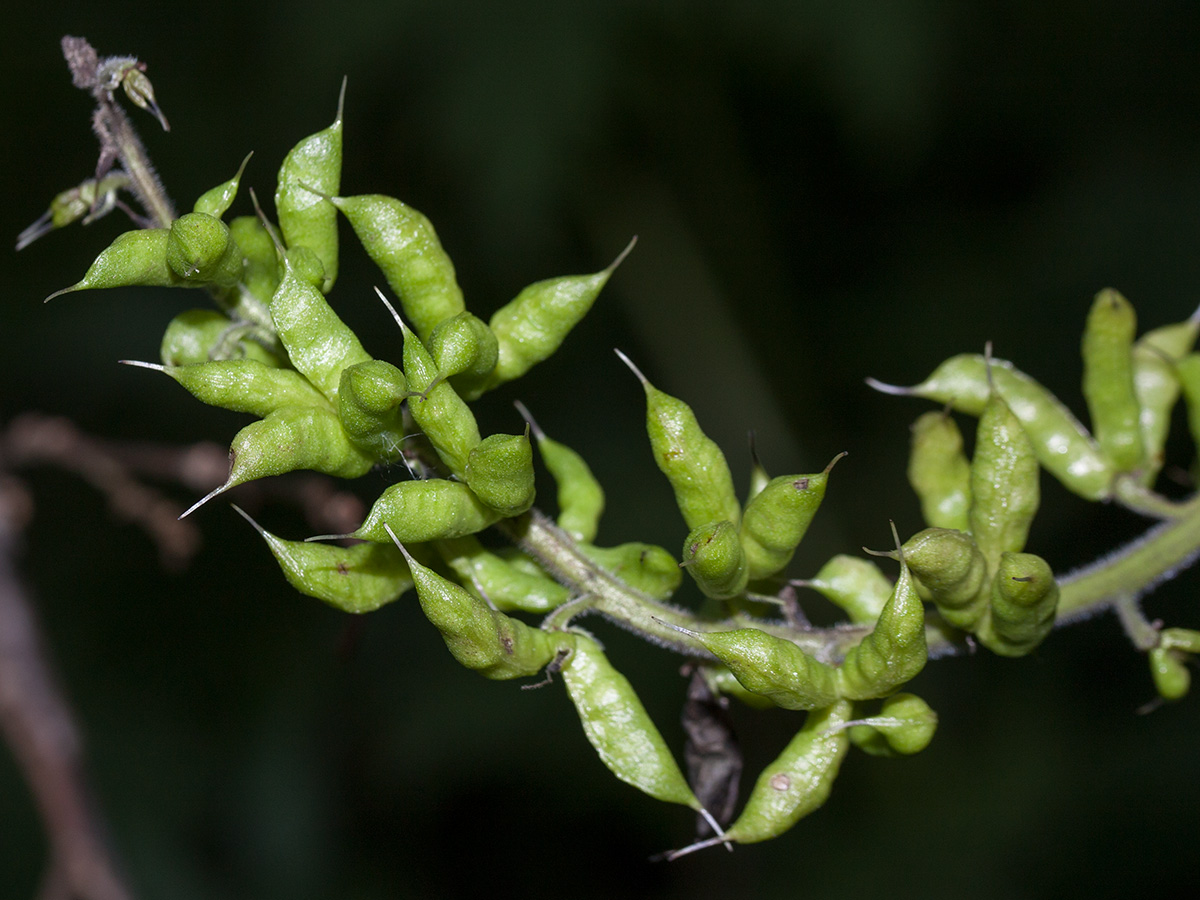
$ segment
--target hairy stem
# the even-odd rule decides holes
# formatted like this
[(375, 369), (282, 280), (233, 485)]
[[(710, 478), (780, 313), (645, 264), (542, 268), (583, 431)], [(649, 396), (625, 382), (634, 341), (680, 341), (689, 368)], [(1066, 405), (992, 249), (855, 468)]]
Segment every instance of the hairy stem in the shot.
[[(536, 508), (521, 517), (500, 522), (496, 527), (574, 592), (577, 598), (548, 616), (546, 627), (563, 628), (574, 617), (595, 611), (648, 641), (694, 658), (711, 658), (707, 651), (679, 628), (694, 632), (708, 632), (747, 626), (745, 619), (706, 619), (689, 610), (655, 600), (630, 587), (582, 554), (571, 538)], [(1200, 553), (1200, 495), (1172, 508), (1175, 517), (1152, 528), (1143, 535), (1092, 564), (1059, 578), (1061, 592), (1056, 625), (1070, 624), (1109, 609), (1135, 604), (1137, 598), (1188, 566)], [(866, 626), (823, 628), (772, 620), (754, 620), (753, 626), (791, 641), (819, 660), (836, 663), (870, 631)], [(931, 616), (926, 631), (930, 657), (958, 654), (967, 646), (962, 635)]]

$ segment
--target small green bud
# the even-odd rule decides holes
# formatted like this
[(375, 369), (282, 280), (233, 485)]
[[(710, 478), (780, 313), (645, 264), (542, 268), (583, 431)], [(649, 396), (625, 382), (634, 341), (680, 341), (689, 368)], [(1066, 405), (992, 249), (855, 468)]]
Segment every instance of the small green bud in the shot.
[(179, 217), (171, 225), (166, 246), (166, 261), (173, 273), (184, 283), (191, 285), (213, 285), (225, 288), (233, 287), (242, 279), (242, 251), (231, 236), (229, 228), (220, 219), (205, 213), (193, 212)]
[(996, 654), (1007, 656), (1020, 656), (1028, 653), (1041, 643), (1053, 628), (1059, 595), (1059, 590), (1048, 562), (1035, 555), (1026, 553), (1003, 553), (993, 581), (990, 618), (978, 632), (979, 640)]
[(355, 445), (381, 462), (387, 463), (399, 459), (404, 432), (401, 404), (407, 395), (407, 385), (403, 373), (392, 364), (381, 360), (371, 360), (348, 366), (342, 370), (337, 397), (339, 417), (348, 436)]
[(899, 693), (885, 699), (879, 715), (862, 720), (849, 728), (850, 741), (869, 754), (877, 756), (905, 756), (914, 754), (926, 748), (931, 741), (936, 730), (938, 719), (936, 714), (924, 700), (911, 693)]
[(465, 479), (470, 488), (483, 503), (508, 518), (527, 511), (535, 499), (535, 475), (532, 459), (532, 447), (527, 429), (524, 435), (490, 435), (470, 450), (465, 471)]
[(1150, 650), (1148, 655), (1151, 672), (1156, 690), (1162, 698), (1169, 701), (1181, 699), (1189, 693), (1191, 676), (1181, 652), (1160, 645)]
[(272, 367), (280, 366), (280, 360), (252, 337), (256, 330), (254, 326), (243, 323), (235, 323), (222, 313), (209, 309), (196, 309), (181, 312), (168, 325), (160, 345), (160, 358), (164, 366), (170, 367), (204, 363), (212, 360), (241, 358), (252, 359)]
[(682, 553), (683, 559), (681, 566), (686, 568), (704, 594), (715, 599), (726, 600), (737, 596), (745, 591), (749, 573), (745, 552), (736, 527), (728, 521), (710, 523), (693, 529), (685, 540)]

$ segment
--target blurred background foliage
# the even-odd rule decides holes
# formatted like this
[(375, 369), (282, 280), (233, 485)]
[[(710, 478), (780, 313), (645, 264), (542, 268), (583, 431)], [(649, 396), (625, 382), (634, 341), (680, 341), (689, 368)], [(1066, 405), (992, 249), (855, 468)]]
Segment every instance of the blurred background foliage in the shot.
[[(144, 59), (173, 132), (138, 119), (164, 181), (182, 206), (256, 152), (244, 181), (269, 198), (278, 161), (295, 141), (331, 121), (341, 77), (347, 74), (345, 193), (392, 193), (429, 214), (454, 258), (471, 308), (486, 315), (531, 280), (602, 268), (635, 233), (640, 243), (560, 356), (480, 405), (487, 429), (516, 429), (511, 399), (522, 398), (551, 434), (583, 451), (610, 491), (603, 541), (651, 540), (676, 549), (684, 533), (644, 441), (640, 389), (610, 352), (619, 345), (663, 388), (689, 400), (739, 472), (747, 470), (749, 428), (771, 472), (815, 471), (844, 449), (824, 509), (791, 571), (808, 576), (831, 554), (889, 544), (889, 517), (907, 534), (921, 526), (904, 478), (908, 426), (920, 405), (870, 393), (862, 377), (912, 384), (950, 353), (981, 349), (986, 339), (1081, 410), (1077, 343), (1090, 296), (1110, 284), (1132, 299), (1146, 328), (1187, 317), (1200, 299), (1200, 7), (1186, 2), (672, 2), (493, 3), (410, 0), (349, 4), (208, 1), (199, 5), (28, 3), (6, 13), (2, 221), (10, 238), (95, 166), (87, 97), (71, 87), (57, 44), (62, 33), (86, 35), (101, 53), (134, 53)], [(688, 841), (691, 814), (655, 804), (610, 777), (588, 748), (563, 692), (488, 683), (456, 667), (408, 600), (355, 622), (291, 591), (256, 536), (220, 501), (197, 514), (207, 545), (188, 572), (163, 573), (144, 535), (109, 518), (101, 498), (59, 471), (34, 472), (37, 508), (22, 560), (65, 684), (87, 735), (91, 772), (117, 848), (142, 898), (606, 897), (843, 896), (848, 889), (907, 897), (1128, 896), (1195, 882), (1198, 698), (1138, 717), (1153, 692), (1145, 665), (1108, 618), (1056, 635), (1029, 659), (979, 657), (934, 663), (913, 685), (942, 714), (942, 731), (926, 753), (904, 763), (852, 756), (827, 807), (774, 843), (652, 865), (650, 854)], [(39, 300), (73, 280), (124, 225), (117, 216), (47, 237), (9, 261), (0, 332), (8, 377), (0, 399), (3, 420), (27, 408), (64, 414), (97, 435), (171, 442), (228, 441), (243, 420), (196, 404), (168, 380), (114, 364), (118, 358), (155, 359), (161, 328), (199, 295), (133, 290)], [(1091, 508), (1048, 483), (1030, 546), (1065, 571), (1136, 533), (1142, 524), (1114, 510)], [(32, 897), (45, 853), (38, 822), (11, 756), (0, 750), (0, 895)], [(677, 748), (682, 689), (677, 660), (594, 624)], [(345, 231), (344, 273), (332, 299), (376, 355), (397, 357), (399, 342), (369, 290), (379, 278)], [(794, 714), (737, 714), (752, 771), (773, 757), (799, 723)], [(1149, 599), (1148, 614), (1197, 628), (1197, 576), (1190, 572)], [(263, 524), (289, 537), (307, 533), (293, 510), (263, 509)], [(1185, 470), (1192, 448), (1180, 441), (1174, 457)], [(360, 483), (368, 498), (383, 484), (374, 474)]]

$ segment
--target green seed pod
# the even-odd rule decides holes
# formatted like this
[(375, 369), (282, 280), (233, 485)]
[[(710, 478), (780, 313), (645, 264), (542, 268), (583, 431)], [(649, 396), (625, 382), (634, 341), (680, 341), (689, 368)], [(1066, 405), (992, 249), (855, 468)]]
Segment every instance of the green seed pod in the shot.
[(254, 360), (275, 368), (280, 364), (278, 358), (249, 336), (255, 328), (244, 323), (235, 323), (218, 311), (207, 309), (194, 309), (178, 314), (167, 326), (160, 348), (160, 357), (163, 365), (169, 367), (190, 365), (218, 359), (245, 358)]
[(537, 441), (542, 460), (556, 483), (558, 511), (557, 525), (579, 543), (592, 542), (595, 538), (605, 502), (603, 489), (581, 456), (565, 445), (548, 438), (522, 405), (518, 403), (518, 409), (529, 424)]
[(667, 477), (674, 491), (678, 506), (689, 529), (717, 521), (726, 520), (737, 523), (741, 517), (741, 508), (734, 491), (730, 470), (721, 450), (701, 429), (692, 410), (686, 403), (655, 388), (624, 354), (617, 350), (618, 355), (630, 368), (642, 383), (647, 401), (647, 429), (656, 464)]
[(527, 286), (510, 302), (496, 311), (488, 324), (498, 339), (499, 353), (498, 363), (486, 382), (486, 390), (514, 380), (553, 354), (588, 311), (613, 272), (634, 246), (632, 241), (606, 269), (593, 274), (549, 279)]
[(578, 546), (580, 553), (630, 587), (656, 600), (663, 600), (674, 594), (682, 582), (682, 572), (678, 563), (668, 551), (659, 546), (640, 542), (631, 542), (612, 547), (598, 547), (584, 543)]
[(407, 558), (422, 609), (428, 619), (440, 632), (447, 647), (460, 664), (491, 679), (502, 680), (531, 676), (537, 673), (555, 658), (559, 647), (550, 635), (492, 609), (464, 589), (417, 562), (409, 555), (402, 543), (397, 543)]
[(827, 466), (823, 472), (815, 474), (782, 476), (771, 480), (747, 505), (741, 521), (740, 537), (745, 553), (750, 579), (755, 580), (773, 575), (787, 566), (804, 536), (824, 497), (830, 470), (844, 454), (839, 454)]
[(1114, 467), (1080, 423), (1054, 395), (1009, 362), (993, 358), (989, 362), (980, 354), (963, 354), (944, 361), (923, 383), (910, 387), (898, 387), (867, 379), (870, 385), (886, 393), (929, 399), (970, 415), (981, 416), (994, 386), (1023, 427), (1034, 449), (1039, 463), (1074, 493), (1089, 500), (1105, 500), (1111, 497)]
[(532, 446), (527, 429), (523, 435), (493, 434), (479, 442), (469, 453), (465, 471), (465, 481), (480, 500), (506, 517), (516, 516), (528, 510), (535, 500), (535, 475), (532, 459)]
[(783, 708), (808, 710), (826, 707), (840, 698), (837, 670), (811, 657), (792, 642), (754, 628), (743, 628), (724, 632), (686, 632), (726, 665), (740, 684), (753, 693), (767, 697), (775, 704)]
[(185, 517), (215, 496), (237, 485), (260, 478), (298, 470), (312, 470), (342, 478), (355, 478), (369, 472), (375, 461), (359, 451), (347, 438), (335, 413), (327, 408), (315, 406), (283, 407), (272, 412), (263, 419), (246, 426), (234, 437), (230, 450), (231, 467), (227, 481), (184, 512)]
[(1157, 691), (1164, 700), (1172, 701), (1180, 699), (1187, 695), (1190, 689), (1191, 676), (1182, 654), (1178, 651), (1161, 646), (1150, 649), (1148, 656), (1152, 677)]
[(233, 203), (240, 185), (240, 180), (247, 164), (253, 153), (244, 158), (235, 176), (231, 179), (211, 189), (200, 196), (194, 204), (193, 212), (205, 214), (216, 217), (221, 218)]
[(1088, 316), (1082, 341), (1083, 373), (1083, 390), (1096, 439), (1101, 449), (1121, 472), (1135, 471), (1143, 464), (1145, 456), (1139, 422), (1140, 408), (1135, 391), (1132, 350), (1136, 329), (1136, 316), (1131, 304), (1116, 290), (1106, 289), (1097, 294)]
[(1038, 646), (1053, 629), (1059, 594), (1059, 589), (1049, 565), (1038, 556), (1026, 553), (1003, 553), (993, 581), (990, 617), (978, 631), (979, 641), (998, 655), (1014, 657), (1025, 655)]
[(280, 279), (278, 255), (271, 234), (256, 216), (235, 217), (229, 224), (230, 234), (240, 249), (243, 257), (242, 284), (260, 302), (268, 305), (277, 288)]
[(563, 680), (582, 722), (586, 736), (602, 761), (618, 778), (661, 801), (681, 804), (699, 811), (700, 805), (660, 733), (653, 723), (629, 681), (614, 668), (596, 642), (582, 635), (574, 635), (574, 650), (562, 669)]
[(161, 228), (128, 231), (118, 236), (96, 259), (79, 282), (53, 293), (46, 298), (46, 302), (63, 294), (82, 290), (103, 289), (131, 286), (181, 286), (185, 281), (167, 265), (168, 230)]
[(436, 366), (420, 339), (397, 316), (396, 320), (403, 330), (403, 365), (410, 389), (417, 394), (409, 399), (408, 407), (413, 419), (425, 434), (443, 462), (455, 476), (465, 479), (470, 452), (482, 442), (474, 415), (448, 382), (438, 380)]
[(711, 523), (692, 529), (685, 540), (682, 553), (683, 560), (681, 564), (694, 579), (702, 592), (709, 597), (722, 600), (730, 599), (743, 593), (746, 587), (749, 571), (746, 558), (736, 527), (729, 520)]
[(503, 613), (515, 610), (542, 614), (554, 609), (566, 602), (570, 596), (568, 589), (535, 568), (532, 572), (519, 568), (497, 555), (485, 549), (475, 537), (469, 536), (437, 541), (435, 546), (445, 563), (465, 586), (472, 588)]
[(968, 631), (973, 630), (986, 610), (989, 598), (985, 585), (988, 573), (987, 561), (970, 536), (960, 531), (928, 527), (911, 538), (900, 548), (904, 561), (945, 620), (953, 626)]
[(799, 586), (812, 588), (846, 612), (853, 624), (874, 624), (891, 594), (893, 583), (870, 561), (846, 555), (839, 555), (830, 559), (812, 579), (798, 580), (793, 583)]
[(284, 258), (284, 273), (270, 304), (270, 313), (280, 340), (286, 349), (293, 366), (304, 375), (331, 401), (336, 403), (342, 372), (345, 368), (371, 359), (351, 329), (339, 318), (319, 291), (300, 277), (288, 258)]
[(199, 363), (182, 366), (159, 366), (151, 363), (122, 361), (132, 365), (165, 372), (204, 404), (265, 417), (279, 408), (313, 406), (329, 409), (328, 401), (301, 375), (293, 370), (269, 366), (255, 359), (244, 358)]
[(397, 599), (414, 585), (404, 554), (392, 544), (367, 542), (348, 547), (312, 542), (300, 542), (284, 540), (265, 530), (239, 508), (234, 507), (265, 539), (290, 584), (303, 594), (317, 598), (334, 607), (355, 614), (370, 612)]
[(400, 457), (404, 430), (401, 404), (407, 395), (407, 385), (403, 373), (392, 364), (381, 360), (370, 360), (348, 366), (342, 370), (337, 394), (338, 414), (347, 435), (356, 446), (382, 463), (391, 463)]
[(1183, 322), (1164, 326), (1146, 333), (1134, 343), (1132, 354), (1134, 386), (1140, 410), (1139, 421), (1146, 460), (1139, 478), (1141, 485), (1151, 486), (1164, 463), (1164, 449), (1171, 423), (1171, 413), (1180, 395), (1180, 383), (1175, 367), (1177, 362), (1192, 350), (1200, 330), (1200, 320), (1194, 316)]
[(783, 833), (826, 802), (850, 743), (844, 725), (849, 720), (852, 708), (850, 703), (842, 701), (823, 709), (809, 712), (803, 727), (774, 762), (761, 773), (741, 814), (725, 834), (726, 839), (740, 843), (751, 843), (770, 839)]
[(405, 481), (390, 486), (378, 497), (361, 526), (349, 536), (372, 541), (387, 542), (391, 540), (385, 526), (389, 527), (401, 543), (419, 543), (477, 533), (497, 521), (500, 514), (482, 504), (464, 483), (442, 479), (430, 479), (421, 481)]
[(936, 714), (925, 701), (911, 693), (899, 693), (885, 699), (879, 715), (868, 718), (850, 727), (849, 736), (853, 744), (871, 755), (889, 757), (912, 755), (926, 748), (931, 741), (936, 730), (938, 719)]
[(396, 199), (381, 195), (362, 195), (349, 197), (333, 197), (331, 202), (347, 218), (367, 253), (383, 273), (390, 287), (399, 299), (406, 318), (411, 321), (418, 335), (425, 341), (438, 324), (464, 311), (463, 294), (457, 283), (453, 264), (441, 245), (433, 226), (424, 215)]
[(428, 349), (441, 377), (451, 379), (457, 390), (467, 400), (475, 399), (482, 391), (476, 389), (496, 366), (498, 358), (498, 345), (496, 337), (487, 324), (469, 312), (464, 311), (441, 322), (432, 330), (428, 342)]
[(229, 228), (218, 218), (204, 213), (192, 212), (179, 217), (171, 225), (166, 246), (166, 261), (173, 273), (185, 284), (191, 286), (212, 285), (223, 288), (231, 288), (242, 279), (242, 251), (231, 236)]
[(900, 576), (872, 631), (859, 644), (848, 651), (838, 673), (842, 697), (854, 700), (872, 699), (886, 696), (912, 679), (924, 667), (927, 657), (925, 634), (924, 610), (908, 567), (902, 556)]
[(945, 412), (934, 411), (923, 414), (912, 426), (911, 454), (907, 472), (909, 481), (920, 500), (924, 519), (929, 526), (966, 531), (969, 527), (969, 510), (971, 505), (970, 464), (963, 450), (962, 435), (953, 419)]
[(979, 418), (974, 456), (971, 467), (971, 506), (969, 514), (971, 535), (993, 571), (1001, 553), (1023, 551), (1040, 500), (1039, 467), (1032, 445), (1021, 424), (1000, 395), (994, 392)]
[(343, 108), (346, 84), (343, 80), (335, 121), (328, 127), (302, 140), (287, 154), (278, 173), (275, 205), (281, 231), (287, 248), (304, 247), (314, 252), (324, 267), (324, 281), (321, 292), (327, 294), (335, 282), (338, 271), (337, 211), (328, 200), (339, 192), (342, 161)]

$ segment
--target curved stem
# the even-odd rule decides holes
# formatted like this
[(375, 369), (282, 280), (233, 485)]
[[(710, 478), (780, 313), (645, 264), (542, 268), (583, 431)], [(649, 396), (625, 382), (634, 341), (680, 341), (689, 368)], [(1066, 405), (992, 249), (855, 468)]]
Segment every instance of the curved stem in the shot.
[[(597, 612), (648, 641), (694, 658), (711, 658), (710, 653), (677, 627), (698, 633), (747, 626), (744, 621), (706, 619), (689, 610), (659, 601), (638, 592), (580, 553), (574, 541), (536, 508), (523, 516), (499, 522), (496, 527), (577, 594), (577, 599), (549, 615), (546, 624), (553, 629), (564, 628), (575, 616)], [(1200, 495), (1173, 507), (1175, 518), (1155, 526), (1140, 537), (1089, 566), (1059, 577), (1061, 593), (1055, 624), (1067, 625), (1121, 604), (1128, 604), (1185, 568), (1200, 555)], [(819, 628), (781, 621), (755, 620), (752, 626), (789, 640), (820, 661), (836, 663), (871, 630), (866, 626)], [(927, 644), (931, 658), (961, 653), (967, 645), (963, 635), (931, 615), (927, 623)]]

